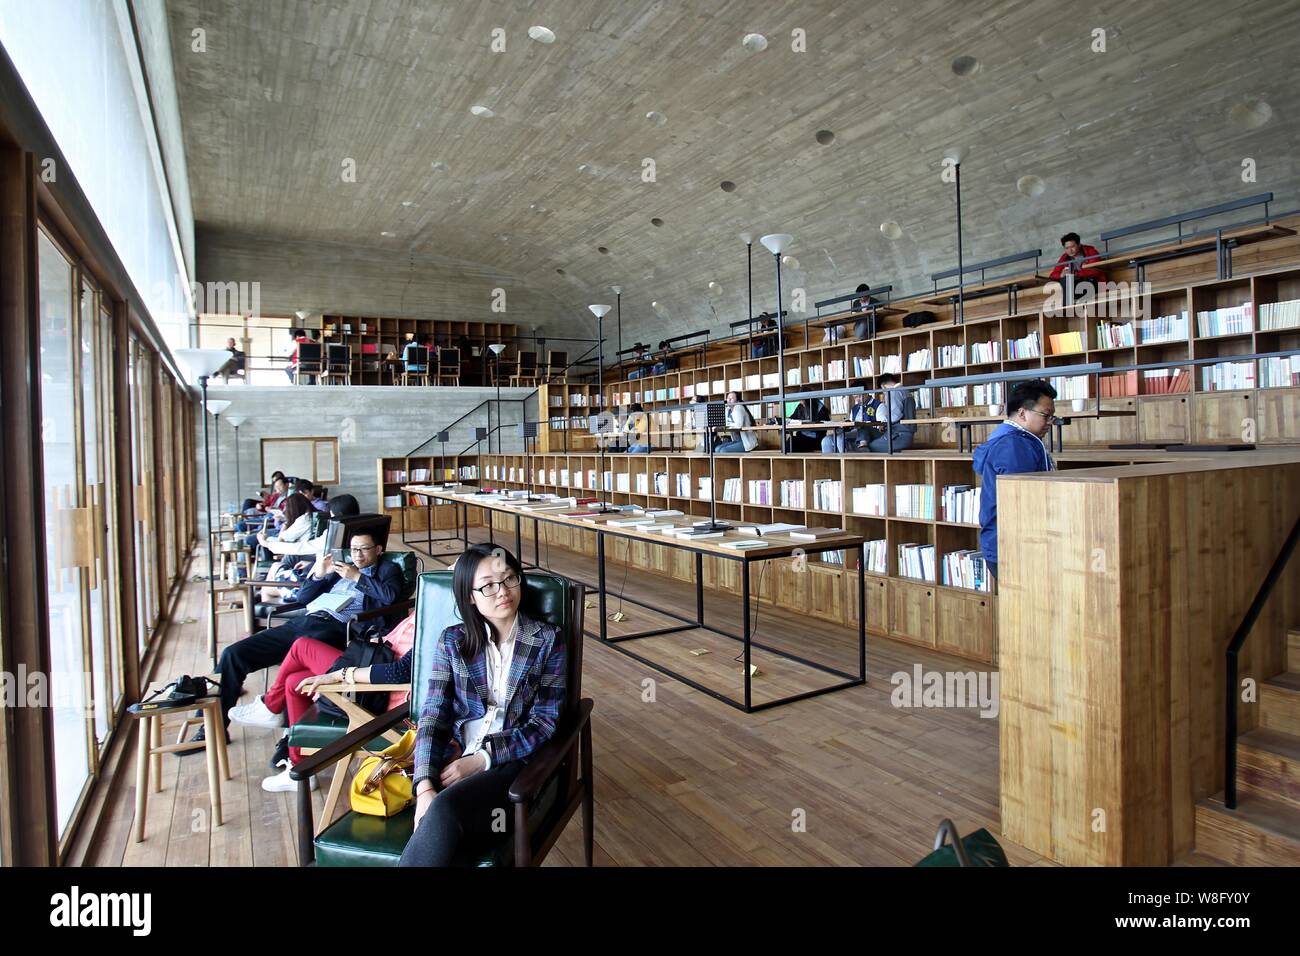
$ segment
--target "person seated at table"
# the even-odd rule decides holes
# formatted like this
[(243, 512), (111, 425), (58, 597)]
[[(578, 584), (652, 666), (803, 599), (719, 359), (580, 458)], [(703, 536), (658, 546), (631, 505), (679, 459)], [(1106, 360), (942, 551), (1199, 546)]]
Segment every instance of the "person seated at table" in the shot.
[(324, 485), (317, 484), (313, 488), (310, 497), (314, 508), (319, 511), (329, 511), (328, 490)]
[[(830, 421), (830, 414), (825, 402), (820, 399), (802, 400), (787, 418), (788, 424), (793, 425), (804, 422), (818, 423)], [(816, 452), (820, 450), (823, 430), (806, 430), (787, 432), (786, 439), (786, 451), (790, 453)]]
[[(858, 339), (871, 339), (873, 332), (871, 315), (866, 315), (854, 322), (854, 337)], [(852, 304), (853, 311), (868, 312), (874, 300), (868, 295), (860, 295)], [(868, 284), (862, 283), (856, 287), (855, 292), (860, 294), (868, 293), (870, 288)]]
[(1074, 275), (1077, 292), (1080, 282), (1096, 282), (1106, 279), (1106, 272), (1100, 269), (1087, 267), (1086, 262), (1099, 260), (1103, 257), (1096, 247), (1082, 244), (1079, 234), (1071, 232), (1061, 237), (1060, 241), (1064, 251), (1049, 276), (1051, 280), (1060, 281), (1066, 273)]
[[(218, 665), (223, 725), (228, 725), (230, 711), (237, 703), (248, 674), (282, 663), (294, 641), (301, 637), (313, 637), (342, 651), (346, 648), (348, 624), (360, 613), (388, 606), (396, 602), (404, 584), (402, 572), (396, 563), (382, 561), (383, 547), (370, 532), (359, 531), (351, 538), (350, 551), (353, 564), (336, 563), (329, 552), (323, 553), (312, 567), (309, 579), (298, 588), (296, 602), (309, 606), (318, 601), (317, 608), (286, 623), (237, 640), (222, 652)], [(201, 728), (193, 741), (205, 739)]]
[[(282, 474), (273, 479), (271, 491), (254, 509), (252, 514), (248, 514), (246, 518), (236, 523), (235, 530), (239, 533), (247, 534), (255, 528), (261, 528), (265, 527), (264, 517), (281, 508), (285, 499), (290, 493), (288, 480)], [(252, 547), (252, 540), (247, 543)]]
[[(418, 720), (412, 782), (416, 797), (415, 830), (400, 859), (401, 866), (446, 866), (461, 847), (495, 836), (501, 808), (510, 806), (509, 789), (526, 761), (555, 734), (567, 693), (567, 650), (561, 632), (553, 625), (531, 619), (520, 607), (526, 577), (517, 557), (499, 546), (477, 543), (456, 559), (452, 588), (461, 622), (446, 629), (433, 649), (428, 689)], [(505, 826), (513, 826), (512, 814), (505, 813)]]
[[(306, 330), (301, 328), (294, 328), (289, 330), (295, 346), (289, 358), (289, 363), (285, 370), (291, 381), (296, 381), (296, 376), (298, 361), (299, 345), (304, 344), (313, 344), (316, 340), (308, 334)], [(307, 376), (313, 378), (315, 376)]]
[(740, 402), (739, 392), (729, 391), (726, 395), (726, 420), (729, 430), (726, 440), (715, 446), (715, 453), (748, 453), (758, 446), (758, 437), (757, 432), (742, 430), (753, 426), (754, 422), (751, 414), (746, 406)]
[(649, 419), (641, 403), (633, 403), (628, 408), (628, 413), (624, 425), (627, 444), (625, 450), (629, 453), (648, 453), (651, 449), (649, 442)]
[(231, 353), (231, 357), (218, 372), (227, 383), (231, 376), (244, 376), (246, 367), (246, 357), (244, 352), (238, 348), (235, 338), (229, 337), (226, 344), (226, 350)]
[[(827, 434), (821, 441), (821, 449), (823, 453), (833, 453), (865, 449), (875, 430), (868, 427), (860, 427), (841, 429)], [(850, 411), (850, 422), (875, 422), (881, 403), (877, 395), (871, 392), (866, 392), (856, 397), (855, 402)], [(853, 381), (852, 386), (866, 386), (870, 383), (865, 379)]]
[(432, 343), (425, 339), (417, 339), (413, 334), (403, 349), (402, 359), (405, 370), (412, 373), (423, 373), (428, 371), (428, 365), (412, 361), (416, 354), (415, 350), (422, 346), (428, 349), (428, 355), (431, 360), (436, 356), (436, 347), (432, 347)]
[[(340, 657), (339, 649), (329, 644), (309, 637), (300, 638), (293, 643), (269, 689), (250, 703), (233, 707), (230, 713), (230, 722), (252, 727), (284, 730), (270, 762), (271, 769), (279, 772), (262, 780), (261, 787), (266, 792), (296, 791), (298, 783), (289, 777), (292, 766), (302, 761), (301, 748), (289, 746), (289, 728), (296, 724), (319, 696), (319, 688), (337, 684), (356, 685), (411, 684), (416, 616), (413, 611), (381, 639), (399, 656), (394, 661), (365, 667), (353, 667), (331, 670)], [(392, 691), (384, 710), (402, 705), (410, 694), (405, 691)], [(314, 774), (310, 779), (310, 789), (318, 789)]]
[(245, 499), (241, 510), (247, 515), (253, 515), (264, 511), (268, 507), (272, 506), (273, 502), (277, 495), (275, 487), (276, 481), (285, 478), (283, 471), (276, 470), (271, 473), (271, 487), (264, 492), (259, 492), (259, 497)]
[(916, 415), (916, 401), (912, 390), (902, 386), (900, 377), (892, 373), (884, 373), (877, 379), (884, 390), (883, 399), (877, 413), (877, 419), (886, 423), (888, 429), (877, 429), (878, 434), (868, 440), (868, 450), (875, 452), (889, 452), (892, 445), (893, 452), (912, 447), (916, 428), (915, 424), (903, 424), (904, 420), (914, 419)]
[(776, 330), (777, 326), (775, 318), (763, 318), (760, 326), (761, 332), (753, 336), (751, 348), (751, 358), (758, 358), (776, 355), (779, 349), (784, 349), (788, 347), (788, 337), (783, 334), (778, 337)]

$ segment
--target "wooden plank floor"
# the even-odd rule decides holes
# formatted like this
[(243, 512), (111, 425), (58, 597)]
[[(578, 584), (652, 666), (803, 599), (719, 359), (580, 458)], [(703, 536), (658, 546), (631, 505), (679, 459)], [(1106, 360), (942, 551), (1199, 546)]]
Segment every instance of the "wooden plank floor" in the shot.
[[(971, 709), (899, 709), (892, 706), (890, 675), (919, 663), (926, 669), (969, 671), (974, 664), (868, 635), (868, 685), (747, 715), (589, 638), (584, 649), (583, 694), (594, 698), (595, 838), (597, 865), (911, 865), (929, 850), (938, 820), (950, 816), (963, 834), (984, 825), (997, 835), (998, 722)], [(98, 865), (294, 865), (295, 794), (268, 794), (259, 789), (275, 739), (271, 732), (233, 726), (230, 753), (234, 780), (224, 784), (225, 826), (207, 828), (206, 777), (202, 757), (164, 757), (164, 790), (151, 796), (145, 842), (133, 844), (134, 767), (114, 782), (106, 824), (88, 862)], [(629, 642), (716, 688), (737, 696), (741, 691), (740, 644), (702, 632)], [(764, 606), (759, 621), (761, 639), (792, 649), (815, 649), (848, 670), (856, 665), (855, 632)], [(160, 676), (205, 670), (203, 624), (182, 624), (167, 636)], [(627, 593), (658, 607), (693, 610), (692, 586), (636, 570), (627, 579)], [(755, 701), (805, 688), (808, 670), (756, 655)], [(593, 559), (557, 547), (543, 548), (543, 563), (558, 572), (595, 580)], [(550, 854), (546, 865), (580, 865), (583, 856), (580, 814)], [(738, 632), (737, 599), (706, 591), (707, 618)], [(665, 623), (664, 617), (625, 602), (626, 622), (609, 624), (611, 635)], [(177, 620), (201, 616), (203, 586), (189, 582)], [(1013, 865), (1044, 865), (1041, 856), (1002, 840)], [(221, 617), (222, 643), (234, 639), (240, 614)], [(274, 671), (250, 678), (244, 700), (262, 690)], [(837, 680), (812, 670), (815, 686)], [(610, 588), (622, 582), (611, 559)], [(597, 610), (587, 610), (589, 630), (595, 630)], [(646, 700), (646, 678), (653, 680), (653, 700)], [(708, 646), (711, 653), (697, 657), (689, 651)], [(327, 779), (316, 799), (320, 814)]]

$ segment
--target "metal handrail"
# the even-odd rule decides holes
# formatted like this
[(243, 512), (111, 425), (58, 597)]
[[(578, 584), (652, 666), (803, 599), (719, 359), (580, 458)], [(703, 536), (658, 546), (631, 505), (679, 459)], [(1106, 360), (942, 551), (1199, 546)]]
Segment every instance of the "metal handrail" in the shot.
[(1227, 648), (1225, 673), (1226, 679), (1225, 748), (1225, 781), (1224, 802), (1226, 809), (1235, 809), (1237, 804), (1236, 778), (1238, 731), (1238, 660), (1239, 652), (1291, 558), (1300, 539), (1300, 519), (1297, 519)]

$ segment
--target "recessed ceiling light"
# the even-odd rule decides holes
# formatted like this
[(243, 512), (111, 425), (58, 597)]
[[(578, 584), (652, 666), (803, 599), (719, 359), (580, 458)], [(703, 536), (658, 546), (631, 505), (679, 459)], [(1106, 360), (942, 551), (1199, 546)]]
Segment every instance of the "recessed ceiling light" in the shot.
[(414, 202), (409, 200), (405, 200), (400, 203), (404, 207), (410, 207), (414, 205)]
[(725, 180), (720, 183), (720, 188), (725, 192), (734, 192), (736, 188), (736, 184), (733, 181)]
[(1264, 126), (1270, 121), (1273, 115), (1273, 110), (1270, 104), (1259, 98), (1247, 98), (1233, 105), (1229, 111), (1229, 118), (1235, 125), (1247, 129), (1256, 129)]
[(395, 233), (385, 230), (386, 231), (381, 231), (380, 235), (384, 237), (394, 237)]
[(712, 293), (717, 293), (721, 292), (721, 287), (719, 283), (715, 281), (711, 281), (708, 283), (708, 287)]
[(801, 268), (799, 261), (793, 256), (787, 254), (782, 257), (782, 263), (786, 268), (799, 269)]
[(477, 117), (486, 118), (491, 118), (495, 116), (495, 113), (488, 107), (480, 105), (475, 105), (470, 108), (470, 112)]
[(957, 56), (952, 62), (951, 67), (954, 74), (964, 77), (972, 75), (980, 69), (980, 62), (976, 57), (967, 55)]
[(431, 168), (435, 171), (447, 171), (449, 167), (446, 162), (440, 160), (436, 160), (431, 163)]
[(550, 44), (554, 42), (556, 38), (554, 32), (544, 26), (536, 25), (529, 28), (528, 35), (531, 39), (544, 44)]
[(598, 246), (597, 251), (602, 254), (609, 254), (609, 249), (604, 246)]
[(650, 220), (652, 225), (658, 227), (662, 227), (664, 224), (664, 220), (658, 217), (654, 217)]
[(768, 44), (767, 40), (762, 34), (756, 33), (750, 33), (745, 35), (742, 41), (742, 46), (747, 50), (753, 52), (759, 52), (765, 50)]
[(1030, 197), (1034, 197), (1042, 194), (1045, 190), (1045, 185), (1042, 179), (1036, 175), (1028, 174), (1017, 179), (1016, 186), (1017, 190), (1023, 195)]
[(889, 220), (881, 223), (880, 227), (880, 231), (887, 239), (896, 240), (902, 236), (902, 230), (900, 225), (895, 221)]
[(835, 140), (835, 135), (832, 131), (823, 129), (819, 131), (815, 134), (816, 141), (822, 145), (829, 145)]
[(665, 125), (667, 121), (667, 117), (662, 112), (656, 111), (651, 111), (646, 113), (646, 119), (659, 126)]

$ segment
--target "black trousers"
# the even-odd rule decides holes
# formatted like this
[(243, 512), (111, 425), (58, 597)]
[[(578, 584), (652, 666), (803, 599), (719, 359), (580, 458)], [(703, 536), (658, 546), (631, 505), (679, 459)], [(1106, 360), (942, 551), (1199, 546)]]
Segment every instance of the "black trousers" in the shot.
[(248, 674), (283, 662), (294, 642), (301, 637), (310, 637), (344, 650), (347, 642), (345, 625), (328, 616), (306, 615), (240, 640), (230, 645), (223, 651), (218, 664), (222, 713), (223, 719), (229, 724), (228, 713), (237, 703)]
[(460, 847), (486, 842), (513, 828), (513, 807), (508, 795), (509, 788), (522, 766), (522, 761), (511, 761), (474, 775), (438, 793), (404, 850), (400, 860), (400, 866), (442, 867), (449, 865)]

